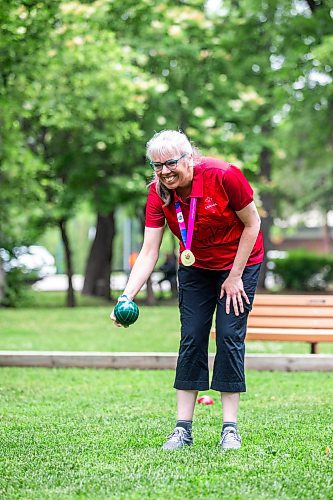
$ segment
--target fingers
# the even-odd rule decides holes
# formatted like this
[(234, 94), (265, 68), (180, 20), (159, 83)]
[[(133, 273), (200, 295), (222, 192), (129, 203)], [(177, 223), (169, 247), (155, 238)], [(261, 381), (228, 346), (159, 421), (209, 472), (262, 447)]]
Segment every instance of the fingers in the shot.
[(232, 297), (232, 301), (235, 314), (237, 317), (239, 314), (239, 312), (237, 299), (237, 295), (233, 295)]
[(117, 322), (114, 312), (114, 311), (113, 309), (110, 315), (110, 319), (114, 322)]
[(245, 291), (243, 289), (241, 292), (243, 297), (247, 303), (248, 304), (250, 304), (250, 301)]
[[(232, 296), (232, 302), (234, 310), (235, 315), (239, 317), (239, 313), (244, 313), (244, 307), (242, 297), (240, 291), (239, 293)], [(227, 312), (229, 315), (228, 311)]]
[(124, 325), (122, 325), (115, 320), (112, 320), (115, 326), (117, 327), (121, 327)]
[(230, 307), (231, 297), (228, 293), (227, 295), (226, 300), (226, 313), (229, 314), (230, 312)]
[(118, 327), (122, 327), (123, 325), (118, 322), (117, 321), (117, 320), (114, 314), (114, 310), (113, 309), (110, 315), (110, 319), (114, 322), (114, 325)]
[(244, 306), (241, 293), (239, 292), (237, 296), (237, 300), (239, 305), (239, 309), (241, 313), (244, 313)]
[[(226, 313), (230, 315), (230, 307), (232, 303), (235, 315), (239, 316), (240, 313), (244, 314), (244, 308), (243, 297), (247, 303), (250, 304), (250, 302), (245, 292), (241, 291), (233, 294), (226, 292)], [(222, 298), (224, 294), (224, 290), (221, 290), (220, 298)]]
[[(127, 326), (122, 324), (118, 322), (116, 317), (114, 313), (114, 308), (110, 314), (110, 318), (114, 323), (115, 326), (119, 328), (124, 327), (124, 328), (128, 328), (128, 324)], [(130, 300), (128, 296), (124, 294), (119, 297), (118, 298), (118, 303), (121, 302), (125, 302), (129, 300)]]
[(234, 310), (235, 315), (238, 316), (244, 313), (244, 304), (243, 299), (250, 306), (250, 301), (245, 291), (244, 290), (242, 281), (234, 278), (227, 278), (221, 286), (220, 297), (221, 300), (226, 295), (226, 313), (230, 315), (230, 309), (231, 303)]
[(236, 316), (239, 316), (239, 312), (243, 313), (244, 311), (244, 306), (242, 297), (240, 293), (236, 293), (238, 294), (230, 295), (232, 294), (227, 294), (227, 296), (225, 304), (225, 310), (227, 314), (230, 314), (230, 304), (232, 303), (234, 310)]

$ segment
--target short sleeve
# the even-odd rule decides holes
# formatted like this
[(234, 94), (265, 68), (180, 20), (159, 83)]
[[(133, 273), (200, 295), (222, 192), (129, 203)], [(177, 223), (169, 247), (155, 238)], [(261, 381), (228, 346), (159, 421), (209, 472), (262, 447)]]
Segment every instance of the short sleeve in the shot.
[(224, 173), (222, 181), (223, 186), (228, 197), (231, 208), (236, 211), (240, 211), (253, 201), (253, 190), (241, 170), (234, 165), (230, 165)]
[(146, 206), (146, 213), (145, 226), (151, 228), (157, 228), (164, 227), (165, 223), (165, 216), (162, 207), (162, 201), (158, 195), (156, 191), (155, 185), (151, 185), (149, 191)]

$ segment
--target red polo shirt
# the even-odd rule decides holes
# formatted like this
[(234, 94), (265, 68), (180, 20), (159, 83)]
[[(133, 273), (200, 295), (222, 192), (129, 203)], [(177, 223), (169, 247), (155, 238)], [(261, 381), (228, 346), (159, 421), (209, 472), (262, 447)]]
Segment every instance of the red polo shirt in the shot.
[[(155, 182), (150, 187), (147, 201), (146, 214), (146, 227), (155, 228), (163, 227), (166, 220), (171, 230), (180, 241), (180, 253), (185, 249), (181, 237), (174, 202), (179, 200), (187, 228), (191, 196), (197, 198), (197, 206), (193, 237), (191, 249), (196, 259), (194, 266), (201, 268), (215, 270), (223, 270), (230, 269), (233, 264), (244, 225), (238, 217), (235, 212), (244, 208), (253, 201), (253, 190), (241, 171), (236, 167), (218, 159), (204, 157), (199, 165), (195, 166), (191, 193), (185, 202), (177, 196), (174, 190), (171, 203), (164, 207), (163, 202), (157, 194)], [(262, 233), (260, 232), (246, 265), (252, 265), (262, 262), (264, 253)]]

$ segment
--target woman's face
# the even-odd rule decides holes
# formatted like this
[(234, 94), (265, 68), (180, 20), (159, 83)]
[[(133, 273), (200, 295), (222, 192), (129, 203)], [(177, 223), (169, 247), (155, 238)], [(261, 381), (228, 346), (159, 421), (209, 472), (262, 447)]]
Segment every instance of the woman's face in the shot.
[[(161, 163), (164, 165), (159, 169), (155, 169), (156, 174), (160, 181), (169, 189), (176, 190), (174, 189), (190, 186), (193, 178), (193, 153), (187, 153), (183, 158), (179, 159), (180, 155), (176, 151), (172, 156), (168, 155), (162, 155), (153, 159), (154, 163)], [(170, 165), (170, 168), (163, 163), (172, 160), (179, 160), (175, 165)]]

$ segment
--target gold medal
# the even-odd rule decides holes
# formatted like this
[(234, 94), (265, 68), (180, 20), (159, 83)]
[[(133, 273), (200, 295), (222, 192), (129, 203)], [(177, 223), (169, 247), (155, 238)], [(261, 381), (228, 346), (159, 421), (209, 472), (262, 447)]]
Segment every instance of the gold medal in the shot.
[(194, 254), (191, 251), (187, 249), (181, 253), (181, 261), (184, 266), (190, 266), (194, 264), (195, 260)]

